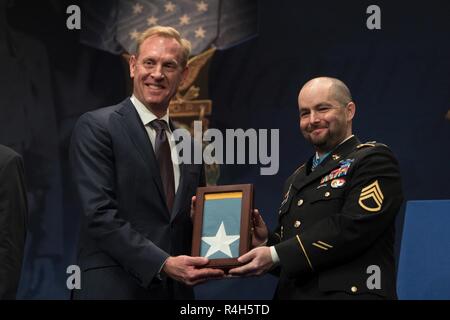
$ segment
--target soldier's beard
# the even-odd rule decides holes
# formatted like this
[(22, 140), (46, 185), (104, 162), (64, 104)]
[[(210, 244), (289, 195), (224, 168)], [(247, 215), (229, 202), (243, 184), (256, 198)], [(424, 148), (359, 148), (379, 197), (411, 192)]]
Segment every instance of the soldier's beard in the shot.
[(311, 131), (308, 135), (308, 139), (311, 144), (316, 148), (323, 149), (321, 148), (326, 148), (327, 144), (329, 143), (331, 139), (330, 132), (329, 128), (322, 128), (327, 130), (319, 136), (314, 136)]
[(325, 153), (330, 151), (337, 145), (338, 141), (337, 141), (336, 132), (333, 136), (329, 128), (327, 128), (326, 132), (319, 136), (315, 136), (310, 133), (308, 134), (307, 139), (314, 147), (317, 152), (321, 153)]

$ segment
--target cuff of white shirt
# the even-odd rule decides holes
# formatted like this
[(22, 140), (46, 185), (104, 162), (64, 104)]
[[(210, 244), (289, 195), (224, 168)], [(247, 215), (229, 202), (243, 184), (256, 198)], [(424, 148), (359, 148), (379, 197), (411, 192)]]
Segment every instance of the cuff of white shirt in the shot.
[(270, 251), (272, 259), (272, 260), (274, 264), (275, 265), (279, 264), (280, 260), (276, 250), (274, 246), (272, 246), (270, 247)]

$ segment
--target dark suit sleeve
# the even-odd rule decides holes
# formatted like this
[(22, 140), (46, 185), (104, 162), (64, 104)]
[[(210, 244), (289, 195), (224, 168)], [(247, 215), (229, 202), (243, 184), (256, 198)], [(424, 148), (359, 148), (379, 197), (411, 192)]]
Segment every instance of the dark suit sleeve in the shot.
[(15, 299), (21, 271), (24, 249), (26, 232), (27, 210), (27, 204), (23, 164), (21, 157), (15, 154), (0, 160), (0, 192), (0, 299)]
[[(397, 162), (390, 150), (385, 147), (379, 146), (371, 148), (361, 159), (355, 168), (349, 189), (345, 196), (342, 210), (319, 221), (296, 236), (275, 246), (283, 269), (289, 276), (296, 277), (306, 272), (323, 270), (343, 262), (361, 253), (374, 243), (376, 239), (392, 225), (403, 200), (400, 175)], [(382, 206), (377, 210), (378, 203)], [(378, 202), (374, 202), (376, 197)]]
[(78, 190), (86, 217), (88, 235), (95, 240), (100, 248), (121, 265), (140, 282), (142, 286), (147, 287), (158, 273), (161, 266), (169, 255), (140, 233), (133, 229), (129, 222), (121, 217), (118, 204), (119, 199), (116, 193), (115, 168), (112, 142), (110, 134), (103, 123), (87, 113), (79, 119), (73, 133), (71, 149), (71, 161)]

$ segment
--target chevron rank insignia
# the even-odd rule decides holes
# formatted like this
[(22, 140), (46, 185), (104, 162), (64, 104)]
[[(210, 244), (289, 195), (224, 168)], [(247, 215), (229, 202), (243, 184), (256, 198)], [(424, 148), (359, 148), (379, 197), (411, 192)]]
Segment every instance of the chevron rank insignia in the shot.
[(380, 211), (383, 203), (384, 196), (379, 185), (378, 180), (365, 187), (361, 191), (358, 202), (361, 207), (367, 211), (372, 212), (376, 212)]

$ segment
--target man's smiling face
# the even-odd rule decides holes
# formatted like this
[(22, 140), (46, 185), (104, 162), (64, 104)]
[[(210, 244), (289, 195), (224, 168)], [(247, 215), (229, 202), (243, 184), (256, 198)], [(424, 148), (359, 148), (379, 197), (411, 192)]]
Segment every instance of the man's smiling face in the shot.
[(156, 113), (166, 112), (170, 101), (176, 93), (181, 82), (186, 76), (188, 68), (181, 66), (182, 46), (176, 40), (171, 38), (158, 36), (154, 36), (145, 40), (141, 45), (137, 56), (130, 57), (130, 75), (133, 80), (133, 93), (139, 101), (140, 101), (150, 110)]
[(300, 115), (300, 128), (305, 139), (312, 143), (319, 153), (327, 152), (331, 150), (351, 134), (351, 123), (354, 113), (354, 105), (352, 102), (344, 106), (334, 99), (331, 93), (331, 83), (323, 80), (321, 81), (315, 81), (303, 88), (300, 93), (298, 99)]

